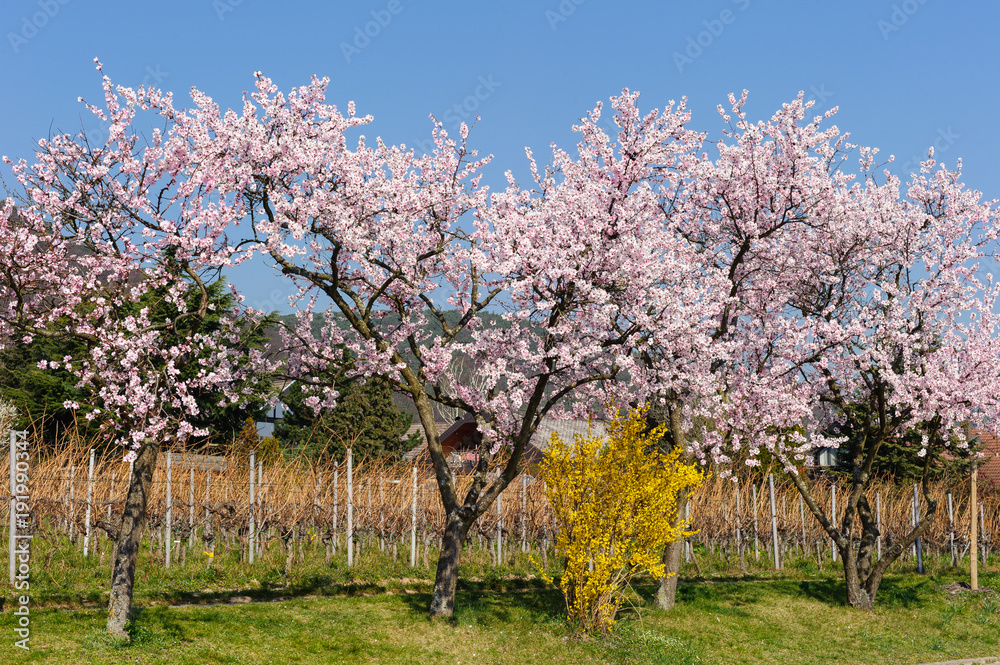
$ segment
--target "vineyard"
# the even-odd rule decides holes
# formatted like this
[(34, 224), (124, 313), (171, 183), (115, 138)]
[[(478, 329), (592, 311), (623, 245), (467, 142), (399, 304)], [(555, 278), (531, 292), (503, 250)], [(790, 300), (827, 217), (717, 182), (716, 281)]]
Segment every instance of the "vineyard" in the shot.
[[(445, 520), (430, 469), (361, 459), (320, 466), (302, 459), (253, 461), (247, 455), (224, 458), (162, 453), (154, 476), (146, 526), (149, 547), (163, 566), (211, 565), (217, 553), (239, 552), (240, 559), (252, 563), (255, 555), (279, 546), (287, 550), (286, 570), (310, 557), (324, 557), (327, 564), (343, 549), (350, 567), (374, 549), (412, 566), (432, 567)], [(762, 481), (722, 479), (711, 474), (686, 508), (701, 548), (685, 547), (685, 558), (698, 566), (697, 551), (706, 552), (732, 571), (766, 567), (782, 568), (786, 562), (810, 560), (821, 568), (835, 557), (830, 540), (807, 511), (794, 487), (775, 474), (772, 494), (766, 473)], [(30, 452), (29, 521), (18, 528), (80, 548), (83, 555), (109, 560), (127, 487), (128, 465), (117, 450), (100, 458), (80, 445), (68, 445), (55, 454), (44, 456), (36, 447)], [(507, 488), (496, 505), (475, 524), (468, 546), (488, 556), (490, 566), (502, 565), (518, 552), (531, 552), (547, 568), (556, 527), (541, 482), (526, 471)], [(968, 556), (970, 513), (967, 481), (936, 481), (931, 488), (939, 507), (932, 528), (921, 540), (922, 556), (950, 557), (954, 564)], [(875, 484), (869, 499), (879, 518), (885, 546), (900, 538), (912, 527), (914, 516), (914, 487), (901, 487), (885, 480)], [(1000, 499), (990, 494), (978, 506), (980, 560), (988, 561), (1000, 521)], [(829, 479), (817, 479), (816, 497), (830, 510), (844, 490)], [(903, 563), (917, 554), (915, 546), (901, 558)], [(778, 561), (772, 556), (777, 535)], [(472, 479), (459, 478), (460, 488)]]

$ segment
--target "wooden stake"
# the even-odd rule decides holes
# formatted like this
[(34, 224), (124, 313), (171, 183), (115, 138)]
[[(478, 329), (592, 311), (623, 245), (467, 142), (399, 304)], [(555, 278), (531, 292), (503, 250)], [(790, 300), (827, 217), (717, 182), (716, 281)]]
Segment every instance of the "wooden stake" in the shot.
[(171, 557), (172, 543), (172, 537), (171, 533), (172, 521), (172, 497), (171, 493), (172, 465), (172, 452), (168, 451), (166, 459), (166, 512), (164, 528), (164, 554), (165, 568), (169, 570)]
[(89, 452), (88, 478), (87, 503), (85, 517), (85, 532), (83, 550), (83, 555), (86, 559), (89, 553), (91, 533), (91, 520), (93, 496), (94, 465), (95, 463), (95, 451), (92, 447)]

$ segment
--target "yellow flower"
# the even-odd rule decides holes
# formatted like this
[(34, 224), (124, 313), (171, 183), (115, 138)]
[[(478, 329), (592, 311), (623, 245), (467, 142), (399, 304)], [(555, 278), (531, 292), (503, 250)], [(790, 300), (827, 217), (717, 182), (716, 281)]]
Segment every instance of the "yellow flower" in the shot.
[(607, 631), (612, 625), (630, 579), (641, 571), (662, 577), (664, 570), (660, 554), (667, 543), (683, 539), (693, 534), (686, 523), (676, 522), (679, 500), (702, 484), (703, 475), (696, 465), (682, 463), (679, 450), (669, 454), (661, 453), (657, 444), (667, 431), (665, 425), (646, 432), (645, 409), (637, 409), (611, 423), (608, 437), (577, 435), (572, 443), (565, 442), (554, 432), (541, 469), (548, 497), (561, 528), (556, 538), (556, 546), (563, 551), (566, 563), (560, 585), (566, 600), (569, 621), (579, 621), (582, 629)]

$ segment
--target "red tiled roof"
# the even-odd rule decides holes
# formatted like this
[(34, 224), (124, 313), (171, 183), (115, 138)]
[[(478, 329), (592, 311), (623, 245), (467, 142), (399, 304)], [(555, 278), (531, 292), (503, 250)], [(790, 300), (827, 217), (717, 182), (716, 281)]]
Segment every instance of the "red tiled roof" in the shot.
[(985, 431), (975, 431), (974, 434), (978, 436), (984, 444), (983, 453), (985, 457), (980, 459), (977, 466), (978, 470), (978, 482), (984, 489), (1000, 490), (1000, 436)]

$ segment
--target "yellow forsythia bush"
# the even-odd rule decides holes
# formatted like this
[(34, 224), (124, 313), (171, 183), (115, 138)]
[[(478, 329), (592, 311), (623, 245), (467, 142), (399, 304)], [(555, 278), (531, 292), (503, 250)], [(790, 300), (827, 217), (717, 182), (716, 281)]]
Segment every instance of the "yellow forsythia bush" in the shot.
[(569, 622), (577, 623), (581, 631), (609, 631), (633, 575), (643, 572), (656, 576), (663, 576), (662, 552), (665, 544), (691, 536), (689, 525), (681, 522), (675, 527), (679, 494), (699, 487), (704, 477), (696, 465), (682, 463), (679, 450), (668, 455), (662, 454), (656, 445), (665, 432), (665, 425), (646, 433), (644, 409), (636, 409), (611, 423), (606, 437), (595, 436), (592, 431), (585, 437), (577, 435), (572, 443), (566, 442), (553, 433), (550, 446), (542, 463), (542, 476), (546, 483), (546, 492), (560, 527), (555, 544), (565, 556), (565, 568), (560, 585), (565, 598)]

